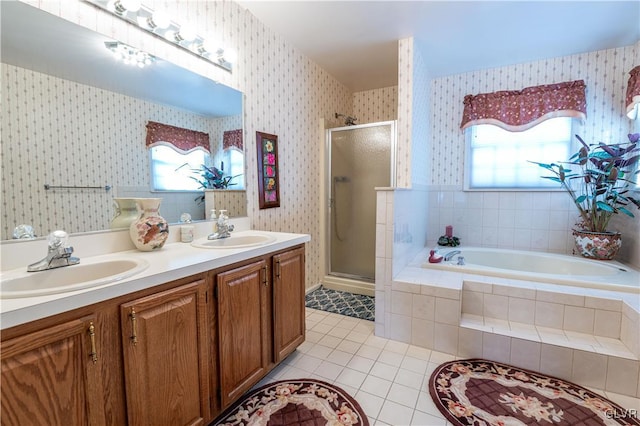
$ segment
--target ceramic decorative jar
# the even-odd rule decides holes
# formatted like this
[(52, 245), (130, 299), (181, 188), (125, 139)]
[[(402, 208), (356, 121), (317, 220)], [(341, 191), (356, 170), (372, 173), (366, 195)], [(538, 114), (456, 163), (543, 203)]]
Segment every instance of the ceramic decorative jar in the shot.
[(129, 228), (131, 223), (139, 217), (136, 205), (136, 198), (113, 198), (114, 204), (115, 202), (116, 213), (111, 221), (110, 225), (110, 229)]
[(607, 232), (601, 233), (574, 229), (573, 233), (575, 240), (575, 247), (576, 253), (584, 257), (599, 260), (610, 260), (615, 257), (622, 244), (621, 233)]
[(136, 203), (138, 214), (138, 218), (130, 224), (130, 236), (136, 248), (142, 251), (152, 251), (157, 250), (163, 247), (169, 235), (169, 228), (168, 223), (164, 218), (159, 215), (159, 208), (162, 198), (137, 198)]

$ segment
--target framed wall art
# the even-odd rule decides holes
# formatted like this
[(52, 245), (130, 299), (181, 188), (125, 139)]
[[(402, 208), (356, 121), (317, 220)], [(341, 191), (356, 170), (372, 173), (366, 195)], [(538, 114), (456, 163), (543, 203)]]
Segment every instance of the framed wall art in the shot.
[(259, 195), (259, 208), (264, 209), (276, 207), (280, 207), (279, 180), (278, 159), (277, 148), (278, 136), (261, 132), (256, 132), (257, 148), (258, 177)]

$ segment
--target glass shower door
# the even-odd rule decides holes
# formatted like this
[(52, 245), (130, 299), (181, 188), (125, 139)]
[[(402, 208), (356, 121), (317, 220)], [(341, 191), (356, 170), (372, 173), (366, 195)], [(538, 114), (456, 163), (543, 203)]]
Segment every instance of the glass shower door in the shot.
[(395, 141), (395, 122), (385, 122), (332, 129), (328, 131), (330, 211), (329, 218), (329, 249), (330, 275), (373, 282), (375, 276), (376, 193), (374, 187), (392, 187), (392, 154)]

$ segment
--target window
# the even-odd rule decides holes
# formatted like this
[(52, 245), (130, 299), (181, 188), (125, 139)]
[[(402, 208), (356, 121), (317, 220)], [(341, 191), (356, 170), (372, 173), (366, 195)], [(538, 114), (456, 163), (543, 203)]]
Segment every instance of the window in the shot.
[(244, 181), (244, 156), (243, 152), (233, 148), (224, 150), (223, 158), (224, 164), (224, 174), (235, 178), (230, 181), (233, 185), (228, 188), (230, 189), (244, 189), (245, 186)]
[(519, 132), (511, 132), (490, 124), (473, 125), (466, 129), (465, 190), (520, 189), (524, 190), (539, 189), (558, 189), (557, 183), (539, 177), (543, 174), (542, 168), (528, 161), (546, 162), (561, 161), (569, 158), (573, 141), (572, 123), (574, 119), (567, 117), (560, 117), (546, 120), (530, 129)]
[(201, 165), (210, 163), (210, 154), (198, 148), (186, 154), (181, 153), (170, 147), (165, 145), (157, 145), (150, 148), (152, 185), (152, 190), (163, 191), (193, 191), (202, 190), (200, 184), (191, 177), (198, 177), (192, 169), (200, 169)]

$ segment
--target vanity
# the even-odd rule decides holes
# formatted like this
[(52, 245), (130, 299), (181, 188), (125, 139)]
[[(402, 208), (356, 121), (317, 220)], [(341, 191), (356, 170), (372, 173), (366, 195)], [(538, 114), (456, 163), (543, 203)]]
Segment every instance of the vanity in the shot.
[(84, 263), (112, 261), (116, 259), (142, 259), (149, 266), (132, 276), (113, 282), (77, 290), (39, 296), (2, 299), (1, 363), (2, 367), (2, 424), (119, 425), (205, 425), (263, 378), (305, 339), (305, 243), (310, 239), (308, 235), (247, 230), (236, 233), (241, 243), (233, 247), (233, 234), (226, 246), (209, 248), (178, 242), (168, 242), (160, 251), (148, 253), (126, 250), (83, 258), (77, 247), (75, 252)]

